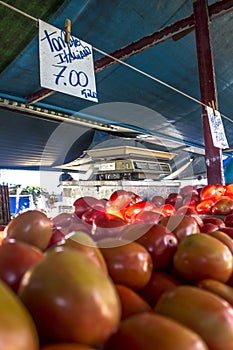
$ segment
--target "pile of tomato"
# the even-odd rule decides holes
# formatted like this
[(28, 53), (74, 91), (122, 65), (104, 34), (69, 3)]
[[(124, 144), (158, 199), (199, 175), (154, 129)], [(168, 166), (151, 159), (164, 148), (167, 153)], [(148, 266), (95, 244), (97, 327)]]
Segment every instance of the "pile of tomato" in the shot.
[(14, 218), (4, 229), (0, 253), (0, 349), (19, 350), (155, 350), (233, 350), (233, 184), (225, 185), (209, 185), (199, 189), (193, 186), (185, 186), (177, 193), (171, 193), (165, 198), (158, 195), (146, 200), (133, 192), (122, 190), (114, 191), (109, 199), (84, 196), (75, 200), (72, 213), (62, 213), (52, 218), (37, 210), (28, 210)]

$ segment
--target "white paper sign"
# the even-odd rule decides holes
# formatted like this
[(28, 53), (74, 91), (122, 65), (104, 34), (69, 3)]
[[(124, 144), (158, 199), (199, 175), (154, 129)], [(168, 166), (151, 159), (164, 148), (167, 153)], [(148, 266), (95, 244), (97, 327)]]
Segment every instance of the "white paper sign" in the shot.
[(217, 111), (215, 111), (215, 115), (212, 108), (207, 106), (206, 108), (209, 121), (210, 128), (213, 142), (214, 146), (218, 148), (224, 149), (229, 148), (228, 142), (226, 137), (222, 120), (220, 113)]
[(40, 69), (40, 82), (42, 87), (68, 94), (72, 95), (95, 102), (98, 102), (95, 80), (92, 46), (85, 42), (71, 35), (69, 45), (65, 41), (65, 32), (40, 20), (39, 21), (39, 47)]

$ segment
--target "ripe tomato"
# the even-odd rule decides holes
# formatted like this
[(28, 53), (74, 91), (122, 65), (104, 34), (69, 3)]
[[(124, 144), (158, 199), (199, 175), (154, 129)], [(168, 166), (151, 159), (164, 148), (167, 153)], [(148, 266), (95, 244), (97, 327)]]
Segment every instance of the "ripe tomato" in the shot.
[(187, 196), (183, 197), (183, 201), (182, 205), (184, 206), (188, 206), (194, 208), (194, 210), (197, 204), (198, 204), (200, 200), (198, 195), (194, 194), (190, 195), (192, 196)]
[(86, 211), (92, 208), (95, 209), (97, 209), (101, 211), (105, 211), (105, 207), (104, 202), (91, 196), (84, 196), (75, 200), (73, 204), (74, 209), (74, 213), (79, 217), (81, 218), (82, 214)]
[(225, 226), (229, 227), (233, 227), (233, 214), (227, 214), (229, 215), (225, 216), (224, 220)]
[(151, 307), (155, 306), (159, 298), (165, 291), (170, 290), (176, 286), (180, 284), (178, 280), (173, 277), (169, 273), (162, 271), (153, 271), (150, 279), (146, 286), (138, 291), (139, 295), (145, 300), (146, 300)]
[(222, 298), (210, 292), (194, 286), (180, 285), (169, 291), (163, 293), (156, 305), (155, 312), (175, 320), (179, 322), (201, 336), (209, 349), (220, 350), (229, 350), (233, 349), (233, 308)]
[(0, 279), (4, 281), (16, 294), (21, 280), (24, 274), (28, 269), (36, 264), (43, 259), (44, 253), (40, 250), (34, 246), (28, 244), (24, 242), (11, 239), (0, 247)]
[(162, 205), (160, 208), (160, 210), (165, 216), (169, 216), (174, 215), (176, 214), (176, 210), (174, 206), (172, 204), (168, 204), (169, 203)]
[(212, 208), (215, 203), (216, 202), (211, 199), (207, 199), (202, 201), (196, 205), (196, 211), (199, 213), (197, 214), (207, 215), (211, 214)]
[(231, 304), (233, 307), (233, 288), (224, 283), (221, 282), (213, 279), (206, 279), (199, 281), (197, 284), (198, 287), (211, 292), (221, 297)]
[(224, 194), (225, 190), (223, 186), (221, 185), (205, 185), (207, 186), (203, 187), (200, 193), (200, 201), (209, 200), (209, 199), (215, 201), (221, 197)]
[(12, 350), (23, 350), (27, 349), (34, 350), (39, 350), (39, 342), (37, 330), (30, 314), (27, 309), (19, 299), (17, 295), (11, 291), (4, 282), (0, 280), (0, 329), (1, 349)]
[(197, 212), (195, 208), (187, 206), (183, 205), (185, 206), (180, 207), (177, 211), (177, 214), (180, 214), (193, 217), (197, 222), (200, 228), (203, 226), (203, 221), (199, 214)]
[[(61, 246), (49, 252), (42, 261), (31, 268), (24, 276), (21, 282), (18, 294), (21, 300), (30, 312), (35, 323), (42, 344), (61, 342), (75, 342), (93, 346), (102, 345), (118, 325), (120, 320), (120, 303), (119, 298), (113, 283), (100, 268), (93, 263), (85, 254), (76, 250)], [(29, 347), (24, 347), (24, 349), (32, 349)]]
[(113, 333), (104, 346), (103, 350), (117, 350), (121, 349), (134, 350), (152, 350), (156, 349), (167, 350), (174, 350), (174, 348), (181, 350), (207, 350), (207, 347), (201, 337), (188, 328), (173, 320), (158, 314), (149, 312), (145, 312), (136, 314), (129, 317), (122, 321), (115, 333)]
[[(113, 246), (112, 242), (108, 242), (112, 245), (108, 248), (100, 248), (106, 262), (110, 277), (111, 277), (115, 284), (122, 284), (134, 290), (137, 290), (144, 287), (148, 282), (150, 278), (152, 273), (153, 267), (152, 259), (149, 253), (144, 246), (136, 242), (129, 242), (121, 240), (119, 246), (119, 241), (117, 241), (115, 246)], [(100, 247), (103, 246), (101, 241), (97, 243)]]
[[(106, 202), (106, 207), (113, 207), (117, 209), (119, 211), (123, 209), (128, 206), (131, 202), (132, 198), (132, 194), (127, 191), (123, 190), (115, 190), (111, 195), (107, 203)], [(107, 210), (108, 212), (108, 209)]]
[(52, 225), (51, 221), (47, 216), (47, 215), (42, 212), (38, 210), (29, 210), (22, 213), (17, 216), (9, 222), (4, 231), (4, 237), (3, 241), (6, 241), (12, 238), (21, 241), (23, 241), (29, 244), (33, 245), (42, 250), (46, 249), (49, 243), (52, 236)]
[(208, 222), (204, 224), (201, 228), (201, 232), (204, 233), (213, 232), (219, 229), (220, 228), (216, 225), (212, 223)]
[(225, 233), (224, 232), (219, 230), (214, 230), (216, 231), (208, 232), (207, 234), (219, 240), (227, 246), (232, 254), (233, 256), (233, 239)]
[(165, 205), (165, 198), (159, 195), (156, 195), (152, 197), (151, 202), (157, 206), (159, 209), (164, 203)]
[(181, 206), (183, 199), (183, 198), (180, 194), (176, 193), (173, 193), (173, 192), (169, 194), (165, 201), (165, 204), (171, 204), (173, 207), (178, 208)]
[(42, 346), (40, 350), (95, 350), (97, 349), (83, 344), (75, 343), (51, 343), (53, 344), (49, 344)]
[(147, 201), (141, 201), (139, 202), (127, 207), (121, 211), (124, 219), (127, 223), (133, 223), (137, 215), (145, 211), (153, 211), (158, 212), (158, 208), (151, 202)]
[(187, 185), (183, 187), (182, 187), (179, 192), (180, 193), (182, 197), (191, 197), (193, 195), (197, 195), (198, 197), (198, 191), (196, 187), (197, 186)]
[(134, 314), (142, 312), (152, 312), (152, 309), (146, 301), (138, 294), (130, 288), (124, 285), (118, 284), (115, 285), (119, 296), (121, 304), (121, 318), (122, 320)]
[(231, 198), (227, 196), (223, 196), (218, 200), (217, 200), (215, 204), (212, 206), (211, 213), (215, 215), (227, 215), (233, 213), (233, 198)]
[(233, 269), (233, 257), (228, 247), (219, 240), (204, 233), (199, 234), (195, 234), (184, 237), (178, 246), (173, 259), (174, 268), (181, 277), (192, 283), (205, 278), (212, 278), (225, 283), (231, 276)]
[(193, 217), (185, 215), (179, 214), (175, 214), (177, 215), (164, 217), (160, 222), (161, 225), (164, 226), (170, 231), (177, 237), (178, 241), (180, 241), (185, 237), (192, 234), (200, 233), (200, 229), (198, 224), (196, 220)]
[(119, 217), (115, 215), (104, 213), (99, 215), (98, 215), (94, 218), (92, 227), (92, 231), (91, 233), (94, 240), (97, 241), (103, 238), (112, 237), (119, 237), (120, 234), (124, 227), (125, 226), (127, 225), (125, 221)]
[(138, 224), (136, 223), (143, 224), (149, 224), (153, 225), (158, 223), (164, 215), (160, 212), (153, 211), (149, 211), (145, 210), (147, 211), (143, 211), (136, 215), (134, 220), (133, 223), (134, 224)]
[(225, 194), (223, 195), (233, 197), (233, 184), (229, 184), (225, 186)]
[(178, 244), (178, 241), (175, 235), (163, 226), (158, 224), (154, 224), (144, 235), (137, 239), (137, 242), (143, 245), (149, 252), (153, 262), (153, 270), (162, 270), (168, 267), (171, 263)]
[(220, 229), (226, 226), (223, 220), (219, 218), (212, 216), (209, 216), (205, 217), (202, 219), (204, 224), (209, 223), (211, 223), (217, 226), (218, 226), (219, 230)]

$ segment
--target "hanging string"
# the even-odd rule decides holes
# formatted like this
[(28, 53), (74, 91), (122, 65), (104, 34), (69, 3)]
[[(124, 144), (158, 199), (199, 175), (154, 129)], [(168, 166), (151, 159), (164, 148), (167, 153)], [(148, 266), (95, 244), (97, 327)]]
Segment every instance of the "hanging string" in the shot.
[[(97, 48), (93, 46), (92, 45), (94, 51), (98, 52), (103, 55), (108, 57), (117, 62), (141, 74), (155, 81), (160, 84), (165, 86), (170, 89), (178, 93), (195, 102), (205, 107), (210, 107), (208, 106), (197, 99), (185, 93), (169, 84), (168, 84), (153, 76), (129, 64)], [(35, 17), (31, 16), (24, 12), (2, 1), (0, 1), (0, 5), (1, 4), (37, 22), (39, 21)], [(220, 113), (222, 117), (229, 121), (233, 123), (233, 120), (225, 115)]]
[[(173, 90), (182, 95), (205, 107), (207, 107), (208, 106), (195, 98), (170, 85), (149, 74), (133, 66), (110, 55), (101, 50), (94, 47), (93, 48), (94, 50), (114, 60), (143, 75), (167, 87), (172, 90)], [(233, 120), (230, 118), (222, 114), (220, 115), (231, 122), (233, 122)]]

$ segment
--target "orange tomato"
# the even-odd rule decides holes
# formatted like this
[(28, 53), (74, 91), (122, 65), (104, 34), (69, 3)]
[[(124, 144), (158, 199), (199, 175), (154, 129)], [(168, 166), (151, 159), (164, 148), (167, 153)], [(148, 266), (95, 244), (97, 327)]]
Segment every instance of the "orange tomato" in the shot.
[(220, 297), (211, 292), (202, 289), (195, 286), (182, 285), (162, 294), (154, 309), (158, 313), (164, 316), (171, 318), (194, 331), (202, 337), (210, 350), (233, 350), (233, 309), (230, 304)]
[(180, 242), (174, 255), (173, 261), (174, 267), (178, 274), (189, 282), (196, 282), (199, 280), (206, 278), (212, 278), (225, 283), (231, 276), (233, 269), (233, 257), (228, 247), (218, 239), (204, 233), (187, 236)]

